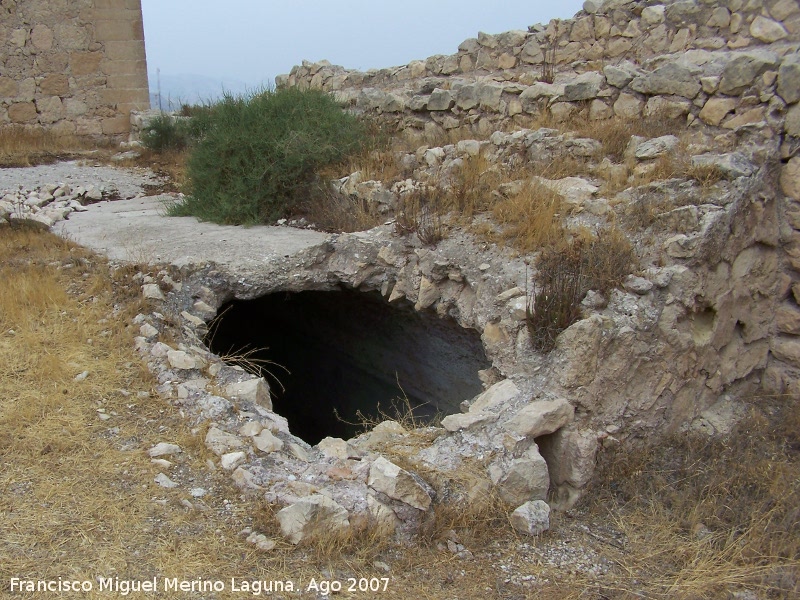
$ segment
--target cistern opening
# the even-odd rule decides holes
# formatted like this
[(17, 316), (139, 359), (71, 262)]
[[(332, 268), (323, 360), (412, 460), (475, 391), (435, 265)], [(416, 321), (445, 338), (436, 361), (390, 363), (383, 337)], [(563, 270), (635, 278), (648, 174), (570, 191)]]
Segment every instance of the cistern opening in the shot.
[(380, 419), (380, 412), (393, 414), (395, 408), (412, 407), (414, 416), (424, 423), (436, 416), (457, 413), (461, 402), (483, 391), (477, 371), (490, 367), (478, 333), (430, 313), (416, 312), (410, 304), (404, 302), (389, 304), (380, 294), (344, 290), (331, 292), (317, 291), (272, 294), (250, 301), (235, 300), (221, 307), (220, 316), (205, 340), (212, 351), (222, 356), (245, 355), (256, 364), (262, 364), (272, 375), (265, 375), (272, 389), (274, 410), (288, 419), (291, 432), (313, 445), (326, 436), (348, 438), (363, 432), (363, 419)]

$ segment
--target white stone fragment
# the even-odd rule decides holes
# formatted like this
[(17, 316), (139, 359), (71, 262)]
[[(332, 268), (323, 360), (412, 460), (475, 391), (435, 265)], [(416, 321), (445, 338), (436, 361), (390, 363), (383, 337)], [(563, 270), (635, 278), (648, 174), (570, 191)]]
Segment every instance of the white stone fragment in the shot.
[(514, 510), (510, 517), (510, 521), (513, 528), (518, 532), (532, 536), (536, 536), (548, 530), (550, 525), (549, 522), (550, 508), (548, 504), (541, 500), (533, 500), (525, 503)]
[(182, 449), (176, 444), (164, 442), (160, 442), (148, 450), (148, 455), (153, 458), (181, 453)]
[(170, 489), (178, 487), (178, 484), (170, 479), (168, 476), (160, 472), (154, 479), (155, 483), (156, 483), (162, 487)]

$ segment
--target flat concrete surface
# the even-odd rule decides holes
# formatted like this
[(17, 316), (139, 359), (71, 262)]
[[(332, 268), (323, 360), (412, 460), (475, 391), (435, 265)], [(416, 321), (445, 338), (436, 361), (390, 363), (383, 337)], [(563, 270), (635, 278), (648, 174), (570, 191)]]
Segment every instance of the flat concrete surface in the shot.
[(329, 234), (285, 227), (255, 226), (251, 227), (225, 226), (200, 222), (192, 217), (168, 217), (164, 215), (164, 201), (174, 199), (170, 196), (152, 196), (124, 200), (110, 201), (89, 205), (87, 211), (71, 213), (68, 220), (56, 223), (52, 228), (55, 233), (116, 260), (154, 264), (169, 263), (179, 267), (210, 262), (229, 267), (231, 271), (258, 269), (259, 265), (271, 264), (323, 243), (329, 238)]

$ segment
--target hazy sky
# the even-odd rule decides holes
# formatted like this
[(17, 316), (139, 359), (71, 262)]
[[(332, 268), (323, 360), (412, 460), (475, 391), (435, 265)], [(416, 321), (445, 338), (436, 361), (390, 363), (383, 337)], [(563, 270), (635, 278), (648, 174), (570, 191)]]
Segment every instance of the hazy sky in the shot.
[(286, 0), (142, 0), (148, 64), (151, 73), (160, 68), (162, 75), (199, 74), (221, 79), (235, 79), (253, 85), (270, 81), (304, 59), (313, 60), (326, 59), (349, 68), (367, 69), (395, 66), (436, 54), (454, 54), (460, 42), (481, 32), (496, 33), (547, 22), (552, 18), (570, 18), (581, 8), (582, 0), (515, 0), (494, 2), (490, 0)]

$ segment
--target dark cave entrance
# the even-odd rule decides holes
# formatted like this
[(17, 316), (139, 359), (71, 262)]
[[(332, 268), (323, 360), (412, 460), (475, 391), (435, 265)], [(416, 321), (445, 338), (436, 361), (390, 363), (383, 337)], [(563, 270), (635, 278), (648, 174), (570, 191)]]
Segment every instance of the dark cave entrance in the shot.
[(220, 308), (220, 317), (205, 341), (211, 350), (220, 355), (243, 354), (250, 351), (249, 358), (282, 366), (266, 365), (275, 411), (287, 418), (294, 434), (313, 445), (327, 436), (347, 439), (363, 431), (358, 413), (380, 421), (380, 412), (394, 416), (394, 407), (403, 408), (407, 397), (415, 417), (425, 422), (437, 414), (459, 413), (459, 403), (483, 391), (477, 371), (489, 367), (478, 332), (460, 327), (455, 321), (416, 311), (406, 302), (390, 306), (380, 294), (344, 290), (332, 292), (310, 291), (272, 294), (250, 301), (235, 300)]

